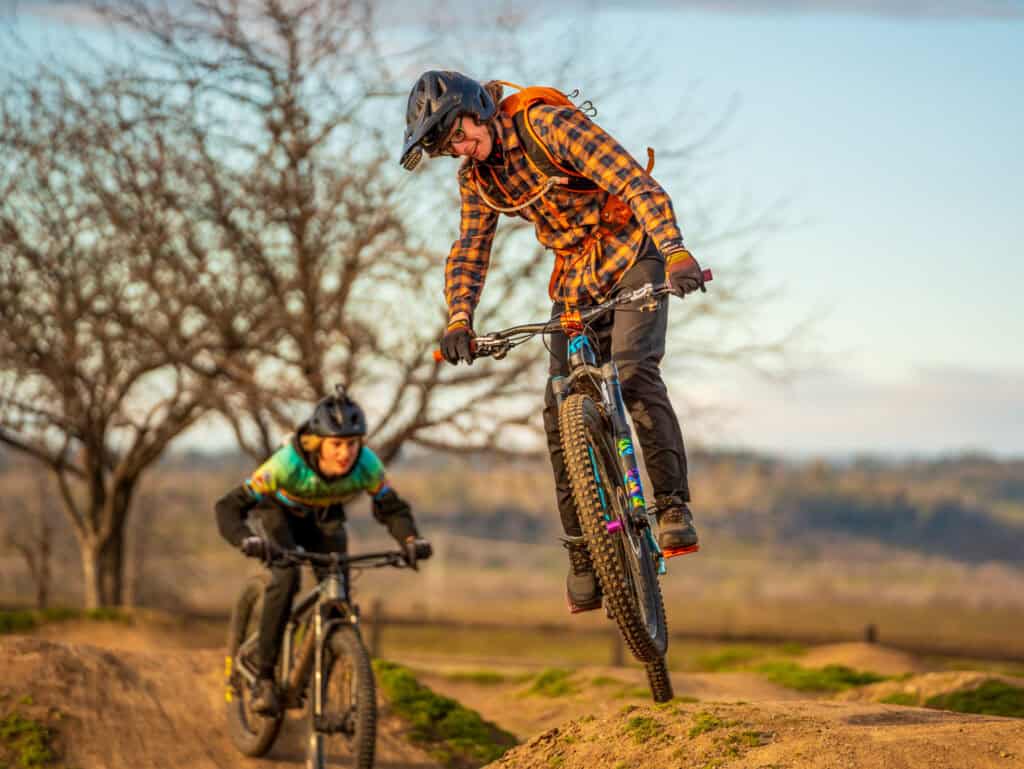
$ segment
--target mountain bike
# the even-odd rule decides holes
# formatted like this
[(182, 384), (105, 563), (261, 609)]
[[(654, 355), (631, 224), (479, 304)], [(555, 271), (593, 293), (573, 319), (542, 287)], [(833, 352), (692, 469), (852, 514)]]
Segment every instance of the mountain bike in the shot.
[(259, 623), (268, 573), (248, 580), (234, 605), (230, 624), (226, 662), (226, 707), (230, 738), (241, 753), (255, 758), (268, 752), (277, 738), (287, 709), (300, 709), (309, 702), (310, 728), (306, 761), (307, 769), (323, 769), (326, 765), (326, 738), (339, 734), (352, 756), (354, 768), (371, 769), (374, 762), (377, 719), (376, 687), (369, 656), (359, 633), (359, 610), (350, 595), (349, 570), (385, 567), (403, 568), (408, 565), (401, 552), (393, 551), (354, 555), (312, 553), (301, 550), (274, 549), (273, 564), (308, 564), (322, 568), (317, 585), (293, 605), (286, 628), (276, 675), (283, 712), (272, 716), (261, 716), (250, 710), (251, 689), (257, 678), (256, 661)]
[[(600, 362), (587, 333), (587, 324), (607, 312), (633, 305), (637, 311), (652, 311), (671, 294), (676, 294), (668, 284), (646, 284), (630, 291), (625, 291), (604, 302), (539, 323), (521, 325), (473, 338), (473, 357), (504, 358), (511, 349), (538, 335), (565, 333), (568, 338), (568, 376), (554, 378), (552, 384), (559, 411), (559, 427), (566, 464), (583, 533), (603, 593), (605, 610), (618, 626), (633, 655), (645, 665), (653, 697), (660, 703), (673, 698), (672, 687), (665, 662), (668, 640), (666, 618), (658, 577), (666, 572), (666, 558), (698, 550), (697, 546), (663, 554), (656, 541), (656, 509), (645, 501), (633, 437), (614, 361)], [(711, 271), (704, 270), (704, 281), (711, 281)]]

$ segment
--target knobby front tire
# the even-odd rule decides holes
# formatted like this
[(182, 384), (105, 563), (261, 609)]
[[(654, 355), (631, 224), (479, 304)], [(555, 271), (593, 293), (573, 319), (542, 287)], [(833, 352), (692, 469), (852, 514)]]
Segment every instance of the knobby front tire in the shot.
[[(266, 717), (253, 713), (250, 707), (251, 694), (249, 687), (239, 673), (233, 672), (225, 683), (225, 701), (229, 735), (233, 743), (242, 754), (251, 757), (258, 757), (267, 753), (273, 745), (279, 733), (283, 719), (283, 714), (273, 717)], [(237, 671), (239, 647), (249, 638), (257, 634), (262, 611), (263, 597), (269, 574), (249, 579), (245, 584), (232, 610), (227, 643), (227, 663), (229, 671)]]
[(331, 633), (327, 646), (328, 652), (325, 662), (324, 714), (330, 721), (345, 721), (349, 729), (342, 735), (336, 735), (329, 741), (327, 752), (340, 739), (344, 739), (347, 748), (351, 755), (351, 765), (357, 769), (373, 769), (377, 728), (377, 705), (375, 681), (369, 655), (357, 629), (352, 627), (339, 627)]
[[(603, 593), (605, 605), (618, 625), (633, 655), (642, 662), (655, 662), (664, 657), (668, 639), (664, 608), (656, 571), (655, 556), (643, 531), (630, 535), (633, 526), (628, 518), (629, 496), (619, 466), (611, 427), (591, 397), (577, 393), (566, 397), (559, 412), (561, 440), (566, 464), (581, 525)], [(616, 530), (608, 531), (606, 514), (611, 521), (620, 521), (622, 525)]]

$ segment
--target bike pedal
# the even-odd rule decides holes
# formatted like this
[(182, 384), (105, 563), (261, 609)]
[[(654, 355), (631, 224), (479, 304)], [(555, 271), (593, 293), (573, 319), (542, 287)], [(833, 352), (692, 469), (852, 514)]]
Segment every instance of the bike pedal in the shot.
[(700, 549), (699, 545), (691, 545), (693, 546), (662, 549), (662, 556), (667, 559), (696, 552)]

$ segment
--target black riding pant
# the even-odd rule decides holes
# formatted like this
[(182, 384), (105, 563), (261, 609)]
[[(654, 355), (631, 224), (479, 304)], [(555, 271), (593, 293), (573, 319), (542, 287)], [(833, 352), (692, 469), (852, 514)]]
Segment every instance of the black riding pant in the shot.
[[(681, 430), (661, 376), (660, 363), (664, 355), (669, 301), (663, 299), (655, 312), (640, 312), (630, 308), (619, 309), (598, 318), (592, 325), (591, 341), (595, 342), (602, 360), (612, 359), (617, 365), (623, 397), (633, 421), (655, 497), (678, 496), (683, 502), (690, 499), (687, 477), (687, 463)], [(549, 379), (545, 394), (544, 423), (556, 486), (557, 501), (564, 531), (569, 537), (582, 534), (565, 465), (559, 430), (557, 406)], [(649, 282), (657, 284), (665, 281), (665, 260), (648, 237), (637, 261), (622, 277), (615, 291), (631, 290)], [(559, 332), (551, 337), (550, 376), (568, 375), (567, 338)], [(563, 311), (562, 304), (553, 305), (553, 316)]]
[[(298, 545), (311, 552), (326, 553), (347, 551), (347, 538), (343, 515), (338, 508), (331, 508), (319, 521), (316, 514), (310, 513), (300, 518), (276, 504), (265, 503), (256, 508), (266, 535), (281, 548), (293, 549)], [(271, 579), (265, 591), (261, 617), (258, 653), (260, 676), (273, 676), (276, 663), (294, 596), (300, 586), (300, 573), (298, 565), (270, 567)], [(314, 572), (320, 577), (320, 569), (314, 567)]]

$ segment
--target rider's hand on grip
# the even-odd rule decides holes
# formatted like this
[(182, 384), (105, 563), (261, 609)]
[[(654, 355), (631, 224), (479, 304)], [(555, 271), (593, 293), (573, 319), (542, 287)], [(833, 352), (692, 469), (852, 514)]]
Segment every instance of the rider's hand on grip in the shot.
[(429, 559), (433, 553), (432, 545), (428, 540), (411, 536), (406, 538), (403, 544), (404, 557), (407, 564), (414, 570), (418, 570), (418, 561)]
[(277, 547), (271, 542), (263, 537), (255, 536), (248, 536), (241, 542), (240, 548), (245, 556), (256, 558), (268, 564), (275, 556), (277, 552)]
[(696, 290), (706, 291), (705, 282), (710, 276), (710, 271), (704, 271), (690, 252), (684, 248), (679, 249), (666, 254), (666, 280), (675, 291), (684, 296)]
[(460, 360), (472, 365), (473, 359), (473, 339), (475, 335), (468, 319), (458, 319), (449, 324), (441, 342), (441, 355), (448, 363), (457, 364)]

